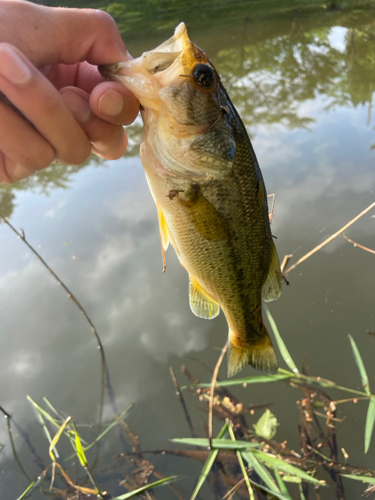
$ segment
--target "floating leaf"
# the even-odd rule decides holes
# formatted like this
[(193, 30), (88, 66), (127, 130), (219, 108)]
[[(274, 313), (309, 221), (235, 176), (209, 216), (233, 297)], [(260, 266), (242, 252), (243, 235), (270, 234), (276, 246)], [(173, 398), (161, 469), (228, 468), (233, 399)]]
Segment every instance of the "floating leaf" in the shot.
[[(223, 449), (242, 450), (246, 450), (250, 448), (259, 448), (261, 444), (252, 442), (238, 441), (234, 441), (227, 439), (212, 439), (212, 449)], [(177, 438), (170, 440), (173, 442), (194, 446), (201, 446), (207, 448), (210, 446), (209, 439), (205, 438)]]
[(268, 409), (267, 409), (259, 419), (256, 424), (252, 424), (255, 430), (256, 435), (262, 437), (266, 439), (271, 439), (275, 436), (278, 423), (277, 419), (273, 413)]
[[(203, 467), (193, 492), (190, 500), (194, 500), (197, 496), (210, 471), (215, 460), (219, 452), (219, 449), (212, 449)], [(228, 427), (228, 423), (225, 424), (219, 433), (216, 441), (220, 440), (221, 437), (224, 436), (227, 431)], [(206, 443), (207, 441), (209, 445), (209, 440), (206, 439)]]
[(366, 418), (365, 431), (365, 453), (367, 453), (368, 449), (369, 449), (373, 430), (375, 422), (375, 399), (373, 396), (370, 400), (369, 404)]
[(352, 336), (348, 335), (353, 351), (355, 359), (357, 365), (359, 370), (362, 383), (362, 385), (364, 388), (366, 393), (370, 395), (372, 395), (371, 394), (368, 377), (367, 374), (362, 358), (355, 342)]
[(266, 314), (272, 329), (281, 354), (284, 360), (287, 365), (295, 374), (299, 374), (299, 371), (296, 366), (283, 340), (279, 332), (276, 324), (268, 308), (265, 305)]
[(175, 481), (181, 476), (169, 476), (171, 477), (164, 478), (155, 482), (142, 487), (115, 498), (112, 500), (125, 500), (136, 496), (143, 492), (153, 488), (156, 488), (161, 486), (170, 484), (170, 483)]

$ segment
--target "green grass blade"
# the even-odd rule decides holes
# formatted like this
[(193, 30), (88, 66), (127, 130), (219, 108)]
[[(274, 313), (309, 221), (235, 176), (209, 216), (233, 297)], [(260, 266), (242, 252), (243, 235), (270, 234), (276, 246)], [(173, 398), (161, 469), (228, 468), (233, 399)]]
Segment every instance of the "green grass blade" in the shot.
[[(197, 496), (210, 471), (215, 460), (219, 452), (219, 449), (212, 449), (203, 467), (199, 477), (196, 485), (194, 489), (190, 500), (194, 500)], [(217, 440), (224, 436), (227, 431), (228, 427), (228, 423), (225, 423), (218, 435)]]
[[(217, 381), (215, 387), (221, 387), (238, 385), (264, 383), (275, 382), (286, 379), (296, 376), (288, 371), (289, 374), (285, 373), (281, 373), (264, 375), (248, 377), (246, 377), (239, 379), (233, 379), (221, 381)], [(194, 384), (182, 387), (182, 389), (193, 388), (199, 388), (197, 387), (205, 388), (210, 387), (212, 383), (203, 383), (199, 384)]]
[(289, 500), (293, 500), (292, 499), (286, 486), (282, 478), (278, 472), (279, 471), (275, 471), (275, 475), (276, 481), (281, 492), (284, 496), (286, 498)]
[[(35, 412), (37, 413), (37, 417), (39, 420), (42, 426), (44, 432), (46, 436), (49, 443), (50, 445), (52, 441), (52, 438), (49, 431), (42, 414), (39, 412)], [(53, 448), (53, 452), (54, 452), (57, 458), (59, 458), (60, 457), (58, 452), (56, 448)]]
[(250, 451), (242, 451), (242, 456), (254, 470), (267, 486), (273, 493), (280, 493), (280, 491), (274, 480), (266, 468), (260, 463), (255, 455)]
[(120, 415), (112, 422), (108, 425), (106, 429), (91, 443), (84, 448), (84, 451), (87, 451), (100, 441), (115, 425), (119, 422), (130, 409), (132, 405), (129, 405), (126, 409), (122, 411)]
[(26, 489), (21, 495), (21, 496), (17, 498), (17, 500), (21, 500), (25, 498), (28, 493), (33, 487), (36, 483), (36, 481), (33, 481)]
[(254, 450), (253, 453), (261, 462), (274, 469), (279, 470), (285, 473), (299, 477), (305, 481), (316, 484), (323, 485), (326, 483), (316, 479), (308, 474), (304, 471), (272, 455), (260, 451)]
[(372, 435), (375, 422), (375, 398), (373, 397), (369, 400), (369, 404), (366, 418), (365, 431), (365, 455), (368, 451), (370, 446), (371, 440)]
[(61, 427), (62, 421), (63, 420), (57, 420), (52, 417), (49, 413), (42, 408), (34, 401), (33, 401), (31, 397), (27, 395), (27, 399), (34, 407), (37, 411), (38, 412), (44, 416), (49, 422), (57, 428)]
[[(236, 451), (237, 458), (239, 462), (241, 470), (247, 486), (249, 494), (249, 499), (251, 500), (255, 500), (254, 495), (254, 493), (250, 482), (248, 474), (243, 461), (241, 453), (238, 451)], [(229, 426), (228, 427), (229, 433), (232, 440), (232, 441), (236, 442), (236, 438), (231, 424), (228, 422)]]
[(346, 478), (364, 482), (364, 483), (375, 484), (375, 477), (367, 476), (363, 476), (351, 474), (341, 474), (342, 477), (346, 477)]
[(65, 429), (71, 418), (69, 415), (64, 422), (61, 425), (51, 442), (49, 448), (49, 453), (53, 461), (55, 461), (55, 457), (53, 451), (56, 445)]
[(300, 500), (306, 500), (306, 499), (303, 493), (302, 485), (301, 484), (297, 485), (299, 486)]
[[(217, 449), (246, 450), (252, 448), (259, 448), (261, 444), (252, 442), (238, 441), (234, 441), (227, 439), (212, 439), (212, 449)], [(206, 438), (176, 438), (171, 440), (172, 442), (194, 446), (201, 446), (206, 448), (209, 447), (209, 440)]]
[(292, 370), (294, 374), (299, 374), (299, 371), (296, 366), (283, 340), (279, 332), (276, 324), (267, 306), (264, 306), (267, 317), (273, 332), (281, 354), (284, 360), (288, 367)]
[(41, 398), (43, 399), (43, 400), (53, 413), (59, 418), (61, 418), (60, 414), (58, 412), (49, 401), (46, 397)]
[(357, 366), (359, 370), (361, 379), (362, 385), (365, 391), (368, 395), (372, 395), (371, 394), (368, 377), (367, 374), (362, 358), (355, 342), (352, 336), (348, 335), (352, 348)]
[(169, 476), (171, 477), (164, 478), (153, 483), (151, 483), (145, 486), (115, 498), (112, 500), (126, 500), (130, 498), (134, 497), (150, 489), (159, 487), (160, 486), (167, 485), (177, 480), (180, 476)]
[(84, 452), (78, 430), (73, 420), (73, 424), (75, 431), (75, 441), (74, 439), (75, 444), (75, 448), (77, 456), (80, 462), (82, 467), (86, 468), (88, 467), (88, 463)]
[(251, 483), (262, 491), (263, 491), (271, 495), (271, 499), (276, 498), (280, 500), (289, 500), (289, 498), (284, 496), (282, 493), (279, 493), (271, 490), (263, 485), (260, 484), (254, 481), (250, 478), (249, 479)]

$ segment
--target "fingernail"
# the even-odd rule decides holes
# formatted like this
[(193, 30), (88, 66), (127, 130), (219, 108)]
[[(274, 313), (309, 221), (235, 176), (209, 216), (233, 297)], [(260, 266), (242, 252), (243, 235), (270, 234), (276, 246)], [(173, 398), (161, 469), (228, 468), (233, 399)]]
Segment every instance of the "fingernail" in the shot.
[(76, 92), (71, 90), (68, 90), (62, 94), (63, 97), (74, 117), (79, 123), (85, 123), (90, 119), (91, 115), (91, 111), (89, 103), (85, 98), (81, 96)]
[(7, 45), (2, 45), (4, 46), (0, 46), (0, 74), (11, 83), (15, 85), (21, 85), (25, 84), (30, 81), (32, 77), (32, 73), (30, 69), (27, 65), (15, 51), (13, 48)]
[(120, 93), (113, 89), (108, 89), (99, 100), (99, 111), (103, 114), (109, 116), (116, 116), (120, 114), (124, 106), (124, 99)]

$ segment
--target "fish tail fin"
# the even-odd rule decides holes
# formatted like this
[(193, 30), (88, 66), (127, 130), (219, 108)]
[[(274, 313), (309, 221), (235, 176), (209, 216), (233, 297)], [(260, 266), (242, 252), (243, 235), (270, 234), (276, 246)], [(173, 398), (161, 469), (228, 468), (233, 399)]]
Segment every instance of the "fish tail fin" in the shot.
[(257, 369), (261, 370), (276, 371), (278, 367), (278, 364), (275, 351), (268, 333), (264, 327), (262, 335), (255, 342), (245, 343), (229, 329), (228, 373), (228, 377), (231, 377), (243, 369), (246, 365), (250, 365)]

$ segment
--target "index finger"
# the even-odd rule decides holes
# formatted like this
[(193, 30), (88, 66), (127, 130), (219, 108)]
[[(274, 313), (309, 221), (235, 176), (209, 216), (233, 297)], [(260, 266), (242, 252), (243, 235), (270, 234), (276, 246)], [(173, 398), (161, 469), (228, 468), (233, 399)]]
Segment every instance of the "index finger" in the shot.
[[(128, 59), (127, 49), (121, 38), (115, 22), (111, 16), (103, 11), (88, 9), (58, 8), (47, 7), (22, 1), (10, 2), (2, 1), (0, 5), (0, 42), (7, 42), (20, 49), (35, 66), (64, 63), (73, 64), (85, 60), (94, 65), (109, 64)], [(13, 29), (17, 25), (22, 26), (22, 30)]]

